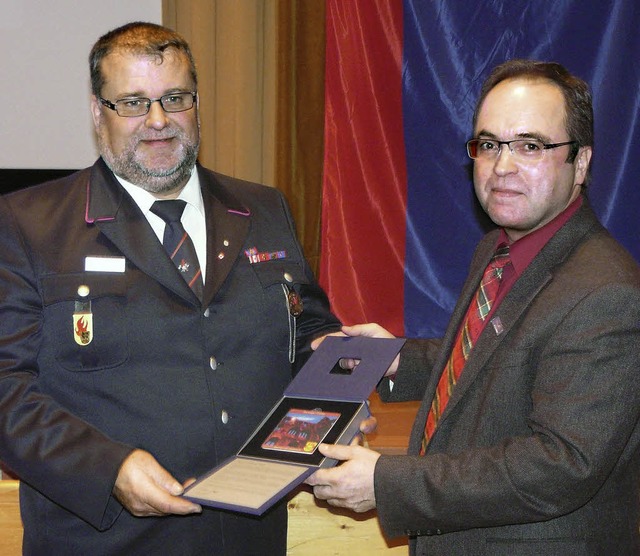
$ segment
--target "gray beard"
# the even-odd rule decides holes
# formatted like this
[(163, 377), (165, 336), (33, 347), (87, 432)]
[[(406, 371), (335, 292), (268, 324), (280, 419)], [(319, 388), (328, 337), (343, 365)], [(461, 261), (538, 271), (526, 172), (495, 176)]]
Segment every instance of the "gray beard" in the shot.
[(183, 140), (181, 144), (183, 148), (183, 157), (174, 167), (162, 170), (158, 170), (141, 165), (135, 158), (135, 151), (129, 147), (116, 157), (103, 140), (101, 134), (97, 134), (98, 144), (101, 155), (108, 167), (113, 173), (131, 183), (153, 194), (167, 194), (183, 187), (190, 177), (192, 169), (197, 159), (199, 143), (191, 143)]

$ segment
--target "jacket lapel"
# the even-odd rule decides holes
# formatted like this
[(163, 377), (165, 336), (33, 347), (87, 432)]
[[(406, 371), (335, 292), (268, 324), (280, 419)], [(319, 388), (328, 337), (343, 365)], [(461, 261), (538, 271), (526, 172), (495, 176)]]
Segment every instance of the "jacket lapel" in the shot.
[(210, 304), (231, 271), (245, 242), (250, 227), (251, 217), (250, 211), (234, 197), (232, 193), (217, 180), (214, 174), (198, 167), (205, 209), (207, 233), (207, 267), (204, 300), (205, 305)]
[(87, 202), (85, 216), (87, 224), (97, 226), (102, 234), (118, 248), (126, 259), (132, 264), (184, 299), (194, 304), (201, 304), (197, 297), (181, 277), (165, 252), (145, 217), (113, 175), (101, 158), (92, 168), (87, 188)]
[[(439, 426), (443, 424), (474, 383), (490, 358), (540, 292), (553, 278), (553, 269), (567, 258), (575, 247), (598, 222), (585, 199), (582, 207), (551, 239), (538, 254), (509, 291), (478, 339), (441, 418)], [(451, 350), (457, 330), (492, 254), (495, 245), (496, 237), (492, 232), (483, 242), (481, 250), (474, 261), (469, 275), (474, 277), (466, 283), (461, 296), (462, 301), (456, 308), (455, 330), (451, 336), (451, 330), (447, 331), (446, 353), (442, 353), (442, 369)], [(431, 379), (426, 398), (432, 400), (437, 384), (437, 380)], [(501, 330), (497, 332), (492, 323), (499, 319)], [(433, 435), (437, 435), (438, 427)]]

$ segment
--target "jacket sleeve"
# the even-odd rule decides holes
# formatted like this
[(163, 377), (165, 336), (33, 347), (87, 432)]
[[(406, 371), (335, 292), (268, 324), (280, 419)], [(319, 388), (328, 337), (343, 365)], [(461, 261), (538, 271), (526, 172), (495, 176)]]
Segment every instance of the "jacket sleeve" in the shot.
[(400, 362), (397, 373), (392, 380), (386, 378), (379, 384), (378, 389), (381, 399), (385, 402), (417, 401), (422, 399), (427, 384), (430, 378), (432, 368), (440, 350), (441, 341), (437, 339), (408, 339), (400, 352)]
[[(605, 284), (585, 294), (573, 305), (554, 308), (561, 315), (544, 339), (528, 337), (530, 344), (511, 342), (491, 363), (495, 368), (510, 371), (521, 379), (520, 390), (527, 392), (517, 402), (509, 396), (491, 397), (491, 365), (484, 370), (483, 401), (471, 410), (467, 406), (448, 421), (447, 427), (425, 456), (380, 456), (375, 471), (375, 488), (378, 512), (382, 527), (388, 536), (437, 534), (468, 529), (544, 521), (576, 511), (602, 492), (606, 481), (619, 481), (618, 490), (634, 464), (639, 445), (640, 393), (637, 384), (640, 367), (640, 292), (636, 273), (633, 281)], [(498, 433), (499, 427), (514, 426), (509, 433)], [(521, 428), (518, 433), (513, 432), (517, 422)], [(523, 338), (526, 332), (513, 331)], [(518, 349), (523, 356), (516, 359)]]

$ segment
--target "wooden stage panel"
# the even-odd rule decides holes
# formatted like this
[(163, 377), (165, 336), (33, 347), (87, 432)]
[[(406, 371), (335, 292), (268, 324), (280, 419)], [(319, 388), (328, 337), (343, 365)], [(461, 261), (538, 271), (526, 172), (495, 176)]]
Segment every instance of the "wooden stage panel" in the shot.
[(18, 498), (18, 493), (19, 483), (15, 480), (0, 480), (0, 554), (4, 556), (20, 556), (22, 553), (22, 525), (20, 517)]

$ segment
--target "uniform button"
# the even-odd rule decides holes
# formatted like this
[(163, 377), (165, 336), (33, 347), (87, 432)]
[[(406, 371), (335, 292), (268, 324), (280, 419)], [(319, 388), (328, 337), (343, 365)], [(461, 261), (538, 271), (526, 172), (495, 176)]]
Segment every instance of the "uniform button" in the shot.
[(90, 289), (88, 285), (80, 285), (78, 288), (77, 292), (80, 297), (86, 297), (90, 294)]
[(221, 260), (224, 259), (225, 255), (224, 252), (219, 252), (217, 257)]
[(204, 317), (208, 317), (207, 318), (210, 316), (210, 310), (208, 307), (204, 312)]
[(229, 420), (229, 416), (226, 410), (223, 410), (221, 413), (221, 420), (223, 424), (227, 424)]
[(290, 273), (286, 272), (285, 272), (283, 276), (286, 281), (290, 283), (294, 282), (293, 281), (293, 279)]
[(215, 371), (217, 369), (218, 363), (215, 357), (213, 356), (211, 356), (209, 362), (210, 360), (210, 365), (211, 369)]

